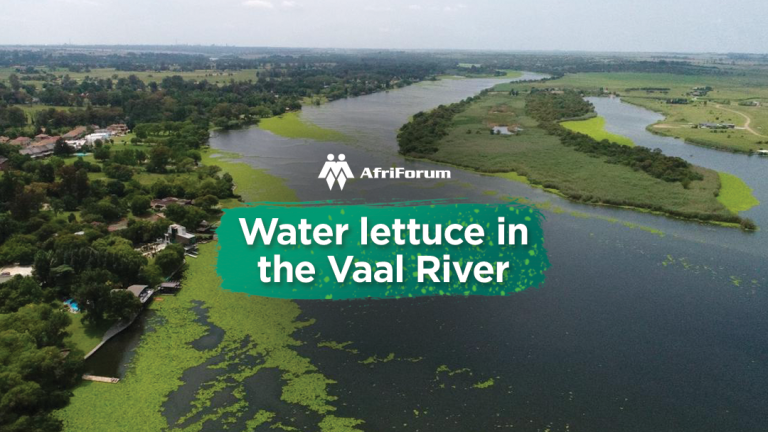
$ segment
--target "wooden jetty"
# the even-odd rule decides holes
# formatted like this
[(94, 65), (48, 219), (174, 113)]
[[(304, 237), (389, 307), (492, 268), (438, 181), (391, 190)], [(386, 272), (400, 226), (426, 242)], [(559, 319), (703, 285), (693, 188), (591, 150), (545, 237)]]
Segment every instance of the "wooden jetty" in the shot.
[(115, 384), (113, 383), (117, 383), (121, 380), (119, 378), (109, 377), (96, 376), (94, 375), (84, 374), (82, 377), (83, 380), (86, 380), (95, 382), (110, 383)]

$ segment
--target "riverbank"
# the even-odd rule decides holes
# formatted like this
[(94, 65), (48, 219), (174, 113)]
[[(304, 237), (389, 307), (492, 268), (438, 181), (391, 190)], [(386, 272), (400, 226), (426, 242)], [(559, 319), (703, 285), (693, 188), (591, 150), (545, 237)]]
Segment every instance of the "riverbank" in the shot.
[[(739, 217), (716, 198), (720, 189), (720, 179), (717, 172), (699, 167), (691, 167), (701, 178), (685, 187), (679, 182), (665, 181), (627, 166), (606, 162), (606, 158), (580, 152), (573, 148), (562, 145), (558, 137), (549, 134), (538, 126), (538, 122), (527, 113), (524, 95), (513, 96), (506, 93), (492, 92), (474, 101), (464, 110), (453, 116), (443, 136), (436, 141), (437, 150), (430, 154), (416, 155), (433, 161), (451, 164), (487, 173), (514, 172), (532, 184), (576, 201), (593, 204), (639, 209), (691, 220), (722, 223), (732, 226), (738, 225)], [(495, 135), (489, 133), (490, 127), (500, 124), (517, 127), (521, 131), (512, 135)]]
[[(630, 73), (626, 72), (606, 73), (584, 73), (568, 74), (558, 79), (536, 83), (530, 83), (529, 87), (544, 88), (556, 87), (577, 89), (589, 95), (602, 96), (611, 94), (620, 96), (624, 101), (659, 113), (666, 117), (659, 124), (649, 126), (649, 131), (657, 134), (681, 139), (690, 144), (729, 152), (748, 153), (768, 148), (768, 108), (764, 105), (768, 97), (768, 78), (763, 72), (747, 70), (740, 74), (698, 76), (663, 73)], [(733, 129), (711, 129), (696, 127), (703, 123), (734, 124)], [(514, 85), (507, 84), (496, 87), (502, 91), (509, 91)]]
[[(632, 97), (623, 97), (622, 101), (656, 112), (664, 116), (663, 120), (655, 124), (650, 125), (646, 128), (651, 133), (680, 139), (689, 144), (724, 151), (747, 154), (753, 154), (759, 150), (768, 148), (768, 135), (763, 135), (750, 128), (749, 123), (753, 120), (747, 116), (746, 122), (740, 117), (748, 115), (714, 103), (706, 103), (702, 101), (692, 102), (687, 104), (671, 105), (656, 99), (652, 99)], [(711, 129), (698, 126), (703, 123), (726, 124), (734, 124), (734, 128)], [(768, 123), (768, 112), (757, 112), (754, 114), (767, 117), (764, 121)]]
[[(58, 413), (68, 431), (136, 431), (136, 419), (141, 419), (141, 430), (156, 431), (179, 427), (193, 431), (240, 422), (252, 427), (264, 423), (279, 427), (297, 427), (308, 421), (325, 432), (345, 427), (352, 431), (359, 420), (333, 416), (335, 398), (327, 392), (333, 381), (323, 376), (309, 359), (299, 356), (293, 348), (299, 343), (291, 336), (297, 329), (311, 325), (311, 321), (298, 321), (299, 307), (291, 301), (254, 297), (222, 291), (216, 269), (217, 243), (201, 244), (199, 257), (188, 260), (181, 291), (175, 296), (166, 296), (148, 306), (155, 312), (152, 322), (153, 331), (144, 334), (125, 377), (117, 384), (85, 382), (75, 389), (71, 403)], [(214, 163), (233, 176), (243, 201), (296, 201), (296, 196), (281, 180), (241, 162), (231, 161), (236, 155), (207, 150), (203, 156), (203, 163)], [(244, 382), (263, 370), (277, 370), (281, 378), (275, 384), (279, 390), (273, 397), (286, 404), (298, 406), (312, 414), (301, 421), (281, 415), (265, 406), (251, 406), (248, 401), (259, 399), (247, 393)], [(220, 365), (221, 373), (182, 395), (175, 395), (189, 378), (184, 373), (193, 368), (212, 364)], [(222, 334), (221, 341), (205, 349), (196, 349), (195, 343), (211, 333)], [(169, 408), (167, 402), (175, 397), (189, 398), (192, 403), (187, 406)], [(220, 407), (214, 399), (229, 395), (237, 400)], [(174, 424), (169, 423), (169, 411), (179, 420)], [(200, 320), (195, 307), (203, 311), (205, 320)], [(230, 206), (243, 205), (231, 201)]]

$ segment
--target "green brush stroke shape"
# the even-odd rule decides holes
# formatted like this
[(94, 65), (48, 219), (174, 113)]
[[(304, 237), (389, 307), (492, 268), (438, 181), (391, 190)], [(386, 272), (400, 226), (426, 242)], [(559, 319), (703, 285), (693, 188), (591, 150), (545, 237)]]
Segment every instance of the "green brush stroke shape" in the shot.
[[(223, 280), (222, 289), (267, 297), (290, 299), (313, 299), (400, 298), (441, 295), (505, 295), (541, 285), (550, 264), (543, 244), (542, 213), (536, 208), (516, 202), (495, 204), (448, 204), (437, 201), (355, 205), (330, 201), (300, 203), (254, 203), (247, 207), (226, 209), (217, 232), (220, 249), (216, 270)], [(411, 219), (430, 226), (430, 237), (434, 236), (434, 225), (439, 224), (445, 229), (449, 224), (479, 224), (485, 232), (482, 245), (472, 246), (465, 242), (461, 245), (411, 245), (408, 240), (404, 246), (395, 245), (393, 241), (384, 246), (360, 244), (361, 217), (368, 217), (368, 230), (380, 223), (389, 226), (398, 218), (404, 225)], [(239, 218), (245, 218), (250, 230), (256, 218), (261, 218), (267, 229), (273, 218), (279, 218), (279, 224), (290, 224), (297, 228), (302, 218), (314, 226), (324, 223), (334, 228), (336, 224), (349, 224), (349, 231), (345, 232), (342, 245), (302, 245), (297, 231), (297, 245), (284, 246), (277, 242), (278, 227), (270, 245), (264, 245), (259, 236), (251, 247), (246, 242)], [(428, 276), (421, 284), (417, 279), (417, 255), (434, 256), (442, 262), (437, 274), (442, 278), (442, 263), (444, 254), (450, 255), (450, 261), (465, 265), (469, 262), (509, 262), (509, 269), (504, 271), (504, 282), (496, 282), (494, 273), (492, 282), (484, 283), (475, 280), (473, 270), (466, 283), (460, 283), (453, 269), (450, 282), (434, 284)], [(283, 271), (283, 282), (262, 283), (257, 263), (262, 255), (271, 263), (278, 254), (282, 262), (290, 262), (294, 267), (305, 260), (315, 266), (314, 281), (310, 283), (288, 282)], [(398, 254), (403, 256), (403, 283), (354, 282), (355, 262), (366, 261), (376, 271), (376, 262), (390, 262), (394, 268)], [(528, 245), (498, 245), (498, 218), (503, 216), (506, 224), (525, 224), (528, 231)], [(334, 256), (341, 269), (348, 255), (355, 258), (343, 283), (336, 281), (328, 256)], [(463, 239), (463, 233), (454, 233), (454, 237)], [(267, 273), (273, 277), (273, 268)]]

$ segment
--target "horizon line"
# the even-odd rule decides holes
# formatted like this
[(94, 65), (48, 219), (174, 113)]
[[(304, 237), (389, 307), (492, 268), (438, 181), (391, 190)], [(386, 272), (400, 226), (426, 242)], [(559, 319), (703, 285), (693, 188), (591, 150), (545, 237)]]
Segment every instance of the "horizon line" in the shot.
[(631, 51), (609, 50), (571, 49), (502, 49), (480, 48), (411, 48), (341, 47), (297, 46), (261, 46), (218, 44), (194, 44), (186, 43), (164, 44), (160, 43), (152, 44), (86, 44), (53, 43), (49, 44), (0, 44), (0, 49), (17, 48), (98, 48), (102, 49), (117, 48), (172, 48), (177, 47), (200, 48), (223, 48), (240, 49), (303, 50), (334, 50), (359, 51), (448, 52), (487, 52), (531, 54), (536, 53), (548, 53), (609, 54), (652, 54), (675, 55), (735, 55), (768, 56), (768, 52), (740, 52), (730, 51), (726, 52), (710, 51)]

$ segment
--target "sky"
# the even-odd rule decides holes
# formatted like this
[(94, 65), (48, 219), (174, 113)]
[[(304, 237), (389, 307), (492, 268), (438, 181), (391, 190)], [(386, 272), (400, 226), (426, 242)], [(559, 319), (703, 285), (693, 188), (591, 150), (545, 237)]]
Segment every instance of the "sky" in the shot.
[(404, 0), (384, 1), (362, 0), (0, 0), (0, 45), (23, 44), (181, 44), (289, 47), (403, 49), (561, 50), (565, 51), (716, 52), (768, 53), (768, 0), (569, 0)]

